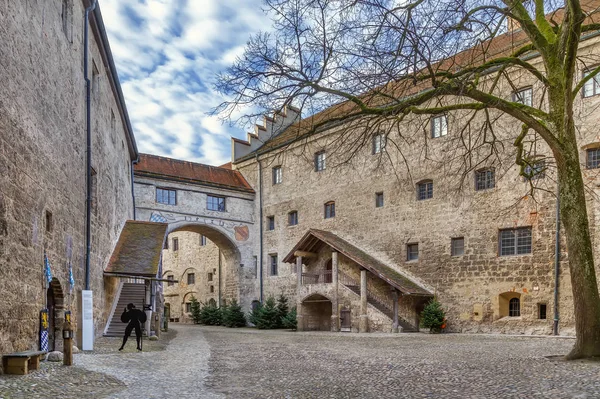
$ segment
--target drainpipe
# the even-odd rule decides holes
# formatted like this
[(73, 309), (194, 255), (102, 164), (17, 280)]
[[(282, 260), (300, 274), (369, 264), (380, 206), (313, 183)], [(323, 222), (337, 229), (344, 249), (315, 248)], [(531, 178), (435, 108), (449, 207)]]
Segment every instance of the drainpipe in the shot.
[(91, 163), (92, 157), (91, 152), (92, 148), (91, 125), (91, 84), (88, 73), (88, 64), (89, 52), (88, 48), (89, 32), (89, 13), (95, 9), (96, 5), (96, 0), (92, 0), (91, 5), (85, 10), (84, 27), (84, 76), (86, 87), (86, 142), (87, 146), (86, 153), (86, 234), (85, 285), (85, 289), (90, 290), (90, 268), (91, 246), (91, 208), (92, 204)]
[(221, 307), (222, 302), (221, 283), (222, 278), (221, 273), (221, 264), (222, 266), (221, 257), (221, 251), (219, 247), (218, 252), (218, 306)]
[(133, 220), (136, 220), (136, 204), (135, 200), (134, 183), (134, 165), (138, 163), (139, 161), (139, 157), (138, 155), (137, 159), (131, 161), (131, 167), (130, 169), (131, 173), (131, 191), (133, 206)]
[(258, 164), (259, 176), (259, 180), (258, 184), (259, 188), (259, 214), (260, 218), (259, 222), (260, 230), (260, 253), (259, 260), (260, 264), (259, 269), (260, 298), (260, 303), (263, 303), (263, 211), (262, 188), (262, 168), (257, 152), (256, 156), (256, 160)]
[(554, 315), (553, 334), (558, 336), (559, 314), (559, 307), (558, 303), (559, 297), (559, 284), (560, 262), (560, 212), (559, 187), (557, 184), (556, 214), (556, 221), (555, 244), (555, 268), (554, 303)]

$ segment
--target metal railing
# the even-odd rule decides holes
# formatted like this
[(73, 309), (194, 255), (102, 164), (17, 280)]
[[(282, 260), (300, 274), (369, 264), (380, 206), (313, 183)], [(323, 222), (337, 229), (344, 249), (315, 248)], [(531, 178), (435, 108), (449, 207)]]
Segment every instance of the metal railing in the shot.
[(329, 284), (333, 282), (332, 275), (332, 270), (327, 270), (317, 273), (302, 273), (302, 285), (321, 284)]

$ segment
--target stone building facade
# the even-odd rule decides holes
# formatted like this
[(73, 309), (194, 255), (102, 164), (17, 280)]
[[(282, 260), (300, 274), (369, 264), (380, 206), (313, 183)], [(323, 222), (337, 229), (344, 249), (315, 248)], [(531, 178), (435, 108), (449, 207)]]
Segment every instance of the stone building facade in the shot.
[[(51, 339), (60, 335), (64, 310), (72, 310), (74, 323), (80, 327), (78, 312), (79, 296), (85, 281), (86, 172), (86, 93), (83, 66), (84, 40), (84, 10), (91, 3), (86, 0), (54, 0), (39, 2), (1, 0), (0, 8), (0, 283), (3, 300), (0, 306), (0, 353), (38, 348), (39, 339), (40, 311), (50, 304)], [(106, 322), (116, 282), (102, 275), (125, 220), (133, 218), (132, 163), (138, 155), (99, 9), (90, 13), (89, 33), (89, 75), (92, 80), (91, 114), (92, 138), (92, 197), (90, 287), (94, 294), (94, 326), (98, 335)], [(49, 289), (45, 287), (44, 252), (50, 261), (53, 277)], [(72, 265), (75, 287), (69, 296), (68, 264)], [(59, 350), (63, 339), (56, 339), (55, 346)]]

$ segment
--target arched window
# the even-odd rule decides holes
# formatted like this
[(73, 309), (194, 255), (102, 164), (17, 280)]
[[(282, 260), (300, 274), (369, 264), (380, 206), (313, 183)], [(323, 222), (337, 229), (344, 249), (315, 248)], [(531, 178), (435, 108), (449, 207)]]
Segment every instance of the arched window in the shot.
[(512, 317), (519, 317), (520, 315), (520, 299), (518, 298), (511, 298), (509, 302), (509, 316)]

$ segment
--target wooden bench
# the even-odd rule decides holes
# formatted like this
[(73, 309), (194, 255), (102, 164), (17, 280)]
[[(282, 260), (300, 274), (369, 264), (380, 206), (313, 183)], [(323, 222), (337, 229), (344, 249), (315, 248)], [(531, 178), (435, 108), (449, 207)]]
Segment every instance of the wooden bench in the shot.
[(23, 351), (25, 352), (20, 352), (2, 355), (2, 362), (4, 374), (12, 374), (23, 375), (28, 374), (29, 370), (36, 370), (39, 368), (40, 360), (47, 352), (43, 351)]

